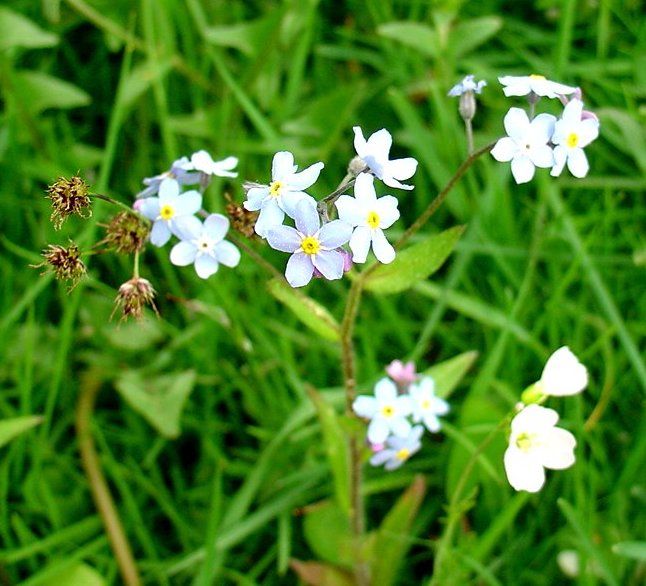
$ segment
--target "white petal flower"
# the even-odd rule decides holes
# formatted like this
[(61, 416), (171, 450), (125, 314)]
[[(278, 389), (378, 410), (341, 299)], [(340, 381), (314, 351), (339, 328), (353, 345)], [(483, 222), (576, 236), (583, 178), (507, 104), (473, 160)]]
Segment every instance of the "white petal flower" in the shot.
[(353, 254), (353, 262), (364, 263), (371, 246), (378, 260), (385, 264), (392, 262), (395, 257), (395, 251), (391, 244), (386, 240), (383, 230), (391, 226), (400, 216), (397, 199), (391, 195), (387, 195), (377, 198), (374, 186), (374, 179), (372, 175), (367, 173), (362, 173), (357, 176), (354, 188), (355, 197), (344, 195), (340, 196), (335, 203), (340, 219), (351, 225), (354, 229), (349, 245)]
[(353, 404), (353, 410), (358, 416), (370, 419), (367, 436), (370, 443), (377, 444), (383, 443), (391, 433), (399, 437), (406, 437), (410, 433), (411, 425), (407, 418), (412, 413), (412, 405), (409, 395), (399, 395), (395, 384), (389, 378), (382, 378), (376, 384), (374, 390), (375, 396), (362, 395), (356, 398)]
[(238, 173), (231, 171), (238, 165), (238, 158), (231, 156), (219, 161), (214, 161), (209, 153), (203, 149), (192, 154), (190, 161), (183, 164), (182, 168), (187, 171), (198, 171), (210, 176), (214, 175), (222, 177), (237, 177)]
[(473, 92), (479, 94), (481, 93), (483, 87), (487, 85), (486, 81), (482, 80), (475, 82), (475, 75), (467, 75), (461, 82), (457, 84), (448, 92), (448, 96), (454, 97), (462, 95), (467, 92)]
[(386, 439), (386, 444), (384, 448), (373, 455), (370, 460), (371, 465), (376, 466), (384, 464), (385, 469), (390, 471), (398, 468), (421, 448), (421, 437), (423, 433), (423, 427), (418, 425), (411, 428), (409, 432), (405, 437), (391, 436)]
[(274, 155), (272, 163), (272, 182), (268, 185), (254, 185), (247, 192), (247, 199), (243, 205), (249, 211), (261, 211), (255, 225), (255, 232), (264, 238), (272, 227), (282, 225), (285, 214), (294, 219), (297, 205), (301, 200), (306, 200), (315, 206), (316, 200), (303, 191), (316, 182), (324, 166), (322, 162), (315, 163), (302, 171), (297, 173), (298, 166), (294, 164), (293, 154), (284, 150)]
[(320, 220), (316, 207), (307, 200), (302, 200), (296, 207), (295, 219), (296, 229), (289, 226), (275, 226), (269, 229), (266, 234), (267, 241), (271, 247), (279, 251), (293, 253), (287, 264), (285, 275), (287, 280), (292, 287), (300, 287), (309, 283), (316, 269), (325, 278), (329, 280), (339, 279), (343, 276), (344, 262), (344, 255), (337, 249), (349, 241), (352, 229), (350, 225), (340, 220), (333, 220), (320, 227)]
[(200, 183), (200, 174), (196, 172), (191, 172), (183, 168), (190, 161), (185, 156), (178, 159), (173, 162), (170, 169), (156, 176), (146, 178), (142, 181), (147, 187), (136, 195), (136, 199), (147, 198), (156, 195), (163, 180), (168, 179), (175, 179), (181, 185), (194, 185)]
[(166, 178), (159, 185), (158, 197), (148, 197), (142, 200), (138, 210), (145, 217), (153, 221), (150, 239), (151, 243), (156, 246), (162, 246), (167, 243), (173, 233), (178, 236), (178, 226), (182, 219), (196, 213), (201, 208), (202, 196), (198, 191), (192, 190), (180, 194), (180, 185), (176, 179)]
[(505, 96), (525, 96), (531, 93), (544, 97), (555, 98), (560, 95), (569, 95), (576, 92), (578, 88), (551, 81), (540, 75), (533, 74), (528, 76), (505, 76), (497, 78), (504, 87), (503, 89)]
[(392, 135), (385, 129), (381, 129), (370, 136), (366, 142), (360, 127), (356, 126), (352, 128), (355, 134), (354, 144), (357, 154), (369, 168), (371, 172), (388, 186), (402, 189), (411, 190), (415, 186), (402, 184), (399, 180), (407, 180), (415, 173), (418, 163), (416, 159), (410, 157), (401, 159), (389, 160), (389, 155), (392, 144)]
[(563, 346), (554, 352), (547, 361), (543, 370), (541, 378), (537, 384), (542, 394), (550, 396), (568, 396), (581, 393), (588, 383), (588, 374), (586, 368), (571, 351), (567, 346)]
[(552, 138), (552, 142), (556, 145), (554, 149), (554, 155), (555, 163), (551, 172), (551, 176), (559, 176), (566, 163), (573, 176), (580, 178), (587, 176), (589, 165), (583, 148), (596, 139), (599, 133), (599, 124), (598, 119), (591, 117), (583, 118), (583, 103), (577, 99), (571, 99), (565, 107), (561, 119), (556, 122)]
[(202, 222), (195, 217), (184, 218), (179, 227), (181, 241), (171, 249), (170, 259), (172, 263), (178, 266), (184, 266), (194, 264), (196, 272), (200, 278), (205, 279), (217, 272), (220, 264), (233, 268), (238, 265), (240, 258), (240, 252), (234, 245), (224, 239), (229, 226), (229, 219), (219, 214), (211, 214)]
[(548, 168), (553, 166), (554, 162), (553, 152), (548, 143), (553, 133), (556, 119), (552, 114), (543, 113), (538, 115), (531, 122), (523, 109), (512, 107), (505, 116), (504, 123), (508, 136), (499, 140), (491, 151), (491, 155), (500, 162), (511, 162), (512, 175), (518, 184), (528, 182), (534, 177), (535, 167)]
[(435, 384), (432, 378), (427, 376), (417, 383), (412, 384), (409, 388), (409, 392), (413, 406), (413, 410), (412, 414), (414, 423), (422, 422), (427, 429), (431, 432), (439, 432), (441, 425), (438, 416), (444, 415), (449, 412), (449, 404), (444, 400), (435, 396)]
[(504, 465), (508, 480), (514, 489), (536, 492), (541, 489), (545, 481), (545, 468), (554, 469), (566, 469), (575, 463), (574, 449), (577, 441), (570, 432), (556, 426), (559, 417), (557, 411), (533, 404), (522, 409), (511, 422), (511, 433), (508, 446), (504, 455)]

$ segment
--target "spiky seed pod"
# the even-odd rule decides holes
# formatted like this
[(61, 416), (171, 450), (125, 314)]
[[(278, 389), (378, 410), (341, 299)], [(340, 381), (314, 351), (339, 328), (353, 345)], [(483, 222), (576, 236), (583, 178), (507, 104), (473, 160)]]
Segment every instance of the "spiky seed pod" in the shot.
[(51, 200), (52, 208), (51, 220), (56, 230), (60, 229), (62, 225), (69, 216), (76, 214), (85, 219), (92, 215), (91, 202), (88, 185), (77, 175), (69, 179), (61, 177), (47, 189), (47, 197)]
[(123, 211), (116, 214), (111, 220), (109, 224), (105, 225), (106, 231), (105, 237), (100, 244), (104, 244), (119, 253), (130, 254), (141, 251), (144, 247), (150, 231), (150, 222), (149, 222), (134, 212)]
[(121, 309), (121, 317), (120, 322), (132, 317), (138, 320), (143, 319), (143, 307), (149, 304), (154, 311), (159, 316), (158, 311), (154, 303), (155, 291), (150, 282), (146, 279), (139, 277), (133, 277), (119, 287), (118, 293), (115, 299), (115, 306), (111, 318), (118, 309)]
[(59, 245), (50, 244), (47, 248), (42, 251), (44, 262), (34, 265), (29, 265), (34, 268), (47, 267), (43, 273), (52, 272), (57, 280), (71, 281), (67, 292), (71, 292), (86, 273), (86, 268), (84, 264), (80, 259), (80, 255), (78, 247), (75, 243), (71, 242), (67, 248)]

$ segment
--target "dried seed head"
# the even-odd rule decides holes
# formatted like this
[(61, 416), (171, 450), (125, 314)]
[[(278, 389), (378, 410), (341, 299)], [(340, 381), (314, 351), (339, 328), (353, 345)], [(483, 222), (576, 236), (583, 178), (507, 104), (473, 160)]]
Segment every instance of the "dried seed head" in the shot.
[(155, 292), (150, 282), (146, 279), (139, 277), (133, 277), (119, 287), (118, 293), (115, 299), (115, 307), (112, 313), (111, 318), (118, 309), (122, 309), (120, 322), (132, 317), (140, 321), (143, 317), (143, 309), (145, 305), (149, 305), (159, 317), (158, 311), (154, 303)]
[(109, 224), (104, 226), (106, 229), (106, 234), (104, 239), (100, 243), (105, 245), (119, 253), (130, 254), (141, 251), (144, 247), (145, 243), (150, 231), (150, 223), (137, 214), (126, 211), (122, 211), (115, 215), (111, 220)]
[(225, 193), (225, 196), (227, 200), (226, 208), (226, 212), (230, 219), (232, 227), (238, 232), (248, 238), (252, 238), (255, 237), (254, 227), (258, 217), (259, 212), (247, 210), (241, 205), (231, 199), (229, 195)]
[(86, 183), (77, 175), (69, 179), (61, 177), (52, 185), (47, 188), (47, 197), (52, 201), (52, 209), (51, 220), (56, 230), (60, 229), (62, 225), (69, 216), (73, 214), (77, 214), (84, 219), (88, 218), (92, 215), (91, 204), (91, 200), (88, 194), (89, 189)]
[(53, 272), (57, 280), (63, 280), (70, 281), (68, 292), (72, 291), (78, 283), (81, 278), (86, 274), (86, 268), (84, 264), (80, 259), (80, 255), (78, 247), (75, 243), (71, 242), (67, 248), (62, 246), (49, 244), (47, 248), (42, 251), (44, 262), (35, 265), (31, 265), (33, 268), (46, 267), (46, 269), (42, 274), (49, 272)]

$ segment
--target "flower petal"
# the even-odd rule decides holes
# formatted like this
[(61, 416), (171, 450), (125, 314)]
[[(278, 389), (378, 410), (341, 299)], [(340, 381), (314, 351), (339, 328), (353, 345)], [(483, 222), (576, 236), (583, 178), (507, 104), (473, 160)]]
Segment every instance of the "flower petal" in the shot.
[(158, 220), (154, 222), (150, 235), (150, 242), (154, 245), (160, 247), (165, 245), (169, 240), (171, 236), (171, 232), (166, 221)]
[(204, 230), (214, 241), (218, 242), (224, 239), (229, 227), (229, 219), (221, 214), (211, 214), (204, 220)]
[(178, 181), (172, 178), (165, 178), (160, 183), (158, 192), (160, 199), (164, 202), (169, 199), (173, 199), (179, 195), (180, 187)]
[(181, 241), (173, 246), (170, 253), (170, 259), (171, 263), (177, 266), (186, 266), (193, 263), (195, 261), (197, 250), (195, 246), (185, 241)]
[(203, 254), (196, 257), (195, 262), (195, 268), (196, 272), (201, 279), (206, 279), (217, 272), (219, 267), (218, 261), (212, 256), (208, 254)]
[(319, 176), (321, 171), (324, 167), (324, 163), (318, 162), (313, 164), (302, 171), (294, 174), (290, 177), (288, 183), (290, 188), (297, 190), (303, 190), (308, 188), (316, 182)]
[(385, 195), (378, 199), (375, 205), (375, 210), (379, 216), (379, 228), (386, 229), (390, 227), (393, 223), (399, 219), (400, 215), (398, 208), (398, 199), (391, 195)]
[(175, 215), (179, 216), (184, 215), (190, 215), (194, 214), (200, 210), (202, 203), (202, 196), (197, 190), (191, 190), (179, 195), (175, 201)]
[(272, 161), (272, 181), (283, 180), (290, 176), (296, 171), (297, 167), (294, 163), (294, 158), (292, 153), (287, 151), (280, 151), (275, 154)]
[(517, 144), (510, 137), (503, 137), (497, 141), (495, 145), (491, 151), (491, 155), (499, 162), (508, 162), (512, 160), (518, 150)]
[(374, 229), (372, 235), (372, 248), (377, 260), (384, 264), (388, 264), (394, 260), (396, 255), (394, 248), (387, 240), (382, 230), (380, 229)]
[(552, 396), (567, 396), (576, 394), (582, 391), (588, 385), (588, 374), (585, 367), (570, 350), (567, 346), (563, 346), (554, 352), (548, 359), (543, 370), (540, 381), (541, 385), (541, 389), (544, 394)]
[(323, 250), (313, 256), (313, 265), (326, 279), (331, 280), (340, 279), (343, 275), (344, 259), (341, 253), (335, 250)]
[(388, 378), (385, 377), (380, 379), (375, 385), (374, 390), (374, 394), (377, 400), (381, 403), (390, 403), (395, 401), (398, 395), (398, 391), (396, 385)]
[(511, 162), (511, 171), (516, 183), (520, 184), (530, 182), (535, 173), (535, 166), (527, 156), (520, 156), (515, 158)]
[(515, 107), (511, 107), (505, 116), (503, 122), (507, 135), (516, 141), (522, 141), (529, 131), (530, 127), (530, 122), (525, 110)]
[(359, 226), (355, 228), (349, 241), (349, 245), (353, 255), (352, 262), (361, 264), (366, 262), (368, 252), (370, 248), (371, 240), (371, 231), (369, 227)]
[(353, 129), (355, 135), (354, 142), (354, 146), (357, 153), (362, 159), (367, 153), (367, 144), (362, 132), (361, 128), (358, 126), (354, 126)]
[(215, 252), (218, 262), (228, 267), (233, 268), (237, 266), (240, 262), (241, 254), (239, 250), (235, 245), (228, 241), (225, 240), (218, 243), (215, 248)]
[(542, 465), (547, 468), (554, 469), (565, 469), (573, 465), (575, 461), (574, 449), (576, 445), (576, 441), (573, 435), (569, 431), (559, 428), (552, 428), (543, 440), (545, 443), (538, 452)]
[(378, 410), (378, 406), (377, 401), (373, 396), (361, 395), (354, 400), (352, 407), (355, 414), (362, 418), (372, 419)]
[(266, 201), (261, 209), (259, 217), (258, 217), (254, 228), (257, 234), (264, 238), (270, 229), (282, 225), (285, 215), (284, 211), (280, 208), (274, 198)]
[(300, 287), (308, 284), (312, 277), (314, 270), (314, 266), (309, 255), (297, 252), (292, 255), (288, 261), (285, 274), (288, 283), (293, 287)]
[(352, 235), (352, 226), (343, 220), (337, 219), (323, 225), (319, 232), (319, 241), (321, 245), (326, 248), (337, 248), (347, 243)]
[(377, 199), (376, 192), (374, 186), (374, 176), (369, 173), (360, 173), (356, 178), (354, 188), (354, 195), (356, 200), (361, 207), (365, 207), (367, 205), (372, 205)]
[(574, 177), (581, 178), (585, 177), (589, 170), (589, 164), (585, 153), (582, 148), (577, 148), (570, 151), (567, 160), (568, 168)]
[(336, 200), (335, 205), (337, 209), (339, 218), (353, 226), (359, 225), (363, 220), (363, 215), (361, 207), (355, 198), (348, 195), (342, 195)]
[(317, 233), (320, 226), (320, 219), (315, 204), (314, 206), (310, 200), (302, 199), (296, 206), (294, 218), (296, 227), (301, 233), (309, 236)]
[(254, 187), (250, 188), (247, 192), (247, 200), (243, 204), (244, 208), (250, 211), (255, 211), (260, 210), (264, 201), (269, 195), (269, 188), (266, 186), (261, 186), (259, 187)]
[(367, 436), (368, 440), (372, 443), (381, 443), (385, 441), (388, 436), (390, 432), (390, 427), (386, 421), (382, 418), (376, 417), (371, 420), (371, 421), (368, 427)]
[(386, 165), (385, 173), (399, 180), (406, 180), (412, 177), (415, 173), (418, 165), (418, 161), (415, 158), (410, 157), (388, 161)]
[(276, 226), (268, 231), (266, 235), (267, 240), (270, 246), (276, 250), (284, 252), (293, 253), (300, 247), (302, 238), (301, 237), (297, 230), (290, 226)]
[(545, 474), (543, 466), (533, 458), (525, 454), (516, 448), (511, 446), (505, 451), (504, 458), (504, 464), (507, 477), (510, 484), (517, 491), (524, 490), (530, 492), (538, 492), (542, 487), (545, 481)]

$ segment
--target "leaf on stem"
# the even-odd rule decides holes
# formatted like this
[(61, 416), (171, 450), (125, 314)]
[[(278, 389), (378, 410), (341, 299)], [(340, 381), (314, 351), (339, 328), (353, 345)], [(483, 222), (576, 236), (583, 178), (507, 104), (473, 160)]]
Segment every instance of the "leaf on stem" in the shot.
[(308, 544), (314, 554), (321, 560), (342, 568), (352, 569), (355, 559), (354, 539), (347, 511), (343, 511), (334, 501), (326, 501), (307, 508), (303, 524), (303, 531)]
[(456, 226), (437, 234), (430, 236), (398, 253), (392, 264), (380, 265), (368, 275), (365, 281), (365, 288), (375, 293), (382, 294), (389, 294), (401, 292), (426, 279), (441, 267), (452, 251), (465, 228), (464, 226)]
[(0, 448), (22, 433), (41, 423), (44, 420), (42, 416), (30, 415), (32, 416), (22, 416), (0, 421)]
[(271, 279), (267, 285), (270, 293), (278, 300), (288, 307), (296, 316), (299, 320), (317, 334), (326, 339), (333, 341), (338, 341), (340, 334), (340, 328), (334, 317), (321, 305), (301, 292), (294, 289), (285, 282), (277, 279)]
[(127, 371), (116, 380), (115, 385), (118, 391), (128, 404), (165, 438), (174, 439), (180, 435), (180, 419), (186, 400), (193, 390), (196, 377), (195, 371), (189, 370), (165, 375), (150, 377), (139, 371)]
[(448, 398), (459, 383), (474, 363), (478, 355), (477, 351), (467, 351), (452, 358), (436, 364), (427, 370), (424, 374), (432, 377), (435, 383), (435, 392), (437, 396), (444, 399)]

